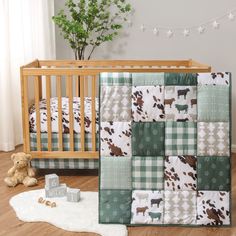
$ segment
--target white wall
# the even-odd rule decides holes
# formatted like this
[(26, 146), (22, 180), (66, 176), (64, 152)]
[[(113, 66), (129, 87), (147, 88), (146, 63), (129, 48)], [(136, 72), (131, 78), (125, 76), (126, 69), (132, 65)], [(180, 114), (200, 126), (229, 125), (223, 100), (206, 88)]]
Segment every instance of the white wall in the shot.
[[(180, 0), (176, 1), (170, 0), (130, 0), (135, 10), (135, 12), (132, 18), (133, 26), (125, 30), (123, 35), (113, 42), (105, 45), (96, 51), (93, 58), (100, 59), (104, 58), (107, 59), (187, 59), (191, 58), (203, 63), (211, 65), (214, 71), (229, 71), (233, 73), (233, 81), (236, 74), (236, 18), (233, 22), (227, 21), (223, 22), (219, 30), (209, 29), (205, 34), (201, 35), (197, 33), (192, 33), (190, 37), (185, 38), (179, 35), (169, 40), (165, 35), (154, 36), (151, 29), (156, 26), (163, 26), (182, 27), (195, 25), (209, 20), (215, 17), (220, 16), (231, 9), (236, 8), (236, 4), (234, 0), (200, 0), (196, 1), (192, 0)], [(62, 37), (59, 34), (58, 29), (56, 32), (57, 59), (73, 59), (73, 54)], [(236, 97), (236, 83), (233, 82), (232, 108), (233, 116), (232, 121), (236, 120), (236, 109), (235, 105)], [(64, 0), (55, 0), (55, 11), (64, 7)], [(233, 144), (236, 152), (236, 125), (233, 121)], [(140, 24), (144, 24), (150, 29), (145, 32), (140, 31)]]

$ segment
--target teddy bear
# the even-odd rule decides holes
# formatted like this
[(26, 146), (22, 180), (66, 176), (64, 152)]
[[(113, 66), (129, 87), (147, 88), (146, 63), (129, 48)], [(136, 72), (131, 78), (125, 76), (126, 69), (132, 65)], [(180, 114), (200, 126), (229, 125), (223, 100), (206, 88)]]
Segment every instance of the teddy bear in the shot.
[(37, 183), (37, 179), (32, 177), (36, 176), (35, 175), (35, 173), (33, 169), (30, 164), (31, 156), (30, 154), (27, 154), (23, 152), (19, 152), (15, 154), (12, 154), (11, 158), (13, 162), (13, 167), (8, 171), (7, 176), (4, 180), (6, 184), (10, 187), (14, 187), (18, 184), (22, 183), (27, 187), (36, 185)]

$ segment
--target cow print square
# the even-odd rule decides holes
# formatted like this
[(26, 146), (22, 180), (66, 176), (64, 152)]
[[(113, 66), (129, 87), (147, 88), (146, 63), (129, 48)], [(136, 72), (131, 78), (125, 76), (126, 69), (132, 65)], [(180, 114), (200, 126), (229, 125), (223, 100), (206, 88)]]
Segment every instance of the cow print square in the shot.
[(230, 219), (229, 192), (223, 191), (198, 191), (197, 198), (197, 224), (200, 225), (229, 225), (230, 223)]
[(100, 138), (101, 142), (100, 144), (101, 152), (101, 156), (127, 156), (131, 157), (131, 122), (101, 122), (100, 131)]
[(195, 121), (197, 117), (197, 108), (196, 110), (197, 103), (196, 86), (166, 86), (165, 89), (165, 101), (164, 99), (165, 108), (166, 120), (181, 121)]
[(174, 190), (172, 191), (181, 190), (196, 190), (197, 176), (196, 172), (196, 168), (197, 158), (194, 156), (167, 156), (165, 157), (164, 178), (165, 190)]
[(132, 197), (131, 218), (131, 224), (161, 224), (163, 223), (164, 197), (163, 191), (156, 191), (138, 190), (134, 190), (132, 193)]
[(132, 117), (135, 122), (144, 122), (163, 121), (165, 120), (164, 103), (164, 86), (133, 86), (132, 89)]

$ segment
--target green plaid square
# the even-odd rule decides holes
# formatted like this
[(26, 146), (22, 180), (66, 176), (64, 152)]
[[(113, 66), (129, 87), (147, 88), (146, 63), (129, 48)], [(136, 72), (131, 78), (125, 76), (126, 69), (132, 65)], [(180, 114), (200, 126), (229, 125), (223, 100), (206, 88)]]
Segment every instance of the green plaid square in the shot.
[(168, 121), (166, 122), (165, 137), (165, 154), (166, 156), (173, 155), (196, 155), (197, 151), (197, 123), (193, 122), (181, 122)]
[(109, 85), (107, 86), (118, 85), (122, 86), (125, 85), (131, 85), (132, 83), (132, 77), (131, 73), (122, 72), (118, 73), (114, 73), (102, 72), (104, 73), (100, 73), (100, 85)]
[(132, 157), (132, 187), (133, 189), (146, 190), (159, 190), (163, 189), (164, 164), (164, 158), (162, 157), (142, 157), (134, 156), (136, 157)]

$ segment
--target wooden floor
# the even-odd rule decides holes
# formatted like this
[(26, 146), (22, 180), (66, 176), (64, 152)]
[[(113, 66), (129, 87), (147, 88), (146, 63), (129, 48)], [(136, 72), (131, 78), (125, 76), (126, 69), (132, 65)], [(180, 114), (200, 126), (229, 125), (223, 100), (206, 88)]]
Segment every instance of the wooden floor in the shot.
[[(58, 235), (63, 236), (71, 236), (75, 235), (82, 236), (97, 235), (90, 233), (74, 233), (61, 230), (47, 223), (25, 223), (18, 220), (13, 210), (9, 205), (9, 199), (13, 196), (21, 192), (28, 190), (24, 186), (20, 185), (14, 188), (9, 188), (5, 186), (3, 180), (7, 171), (12, 165), (10, 158), (12, 153), (0, 153), (0, 182), (0, 236), (6, 235), (15, 236), (29, 236), (27, 235), (47, 236), (51, 235), (56, 236)], [(200, 228), (184, 227), (129, 227), (129, 236), (179, 236), (177, 235), (186, 236), (232, 236), (236, 236), (236, 202), (233, 201), (232, 209), (233, 217), (233, 226), (230, 228), (210, 228), (198, 227)], [(67, 175), (59, 177), (61, 181), (72, 187), (77, 187), (84, 191), (98, 191), (98, 178), (95, 171), (72, 171), (63, 173)], [(232, 195), (233, 199), (236, 199), (236, 153), (232, 158), (232, 189), (233, 193)], [(39, 182), (38, 186), (29, 189), (36, 189), (44, 187), (44, 177), (45, 171), (37, 173)], [(16, 151), (20, 151), (22, 147), (18, 147)]]

